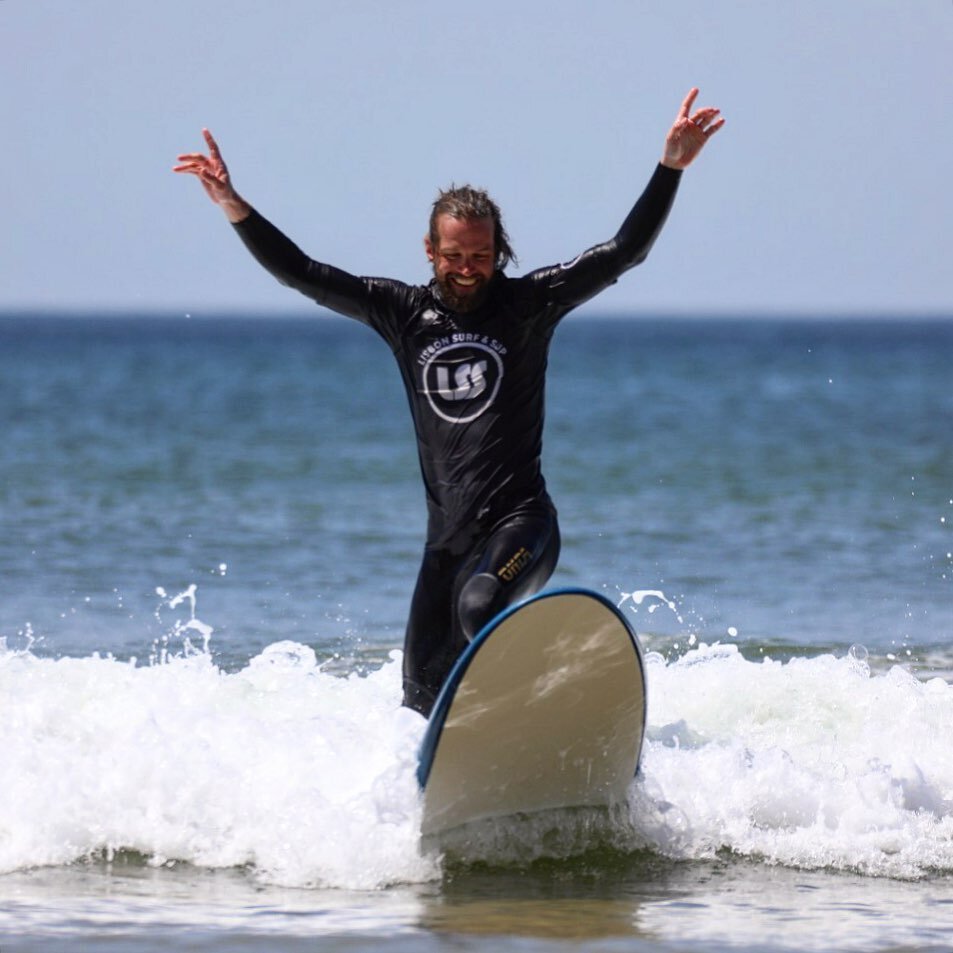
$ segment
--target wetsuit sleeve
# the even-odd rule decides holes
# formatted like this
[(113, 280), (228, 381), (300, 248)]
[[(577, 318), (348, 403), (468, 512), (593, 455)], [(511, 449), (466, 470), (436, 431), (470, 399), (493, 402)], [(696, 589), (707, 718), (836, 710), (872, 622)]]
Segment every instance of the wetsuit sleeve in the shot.
[(337, 268), (311, 259), (277, 228), (257, 212), (253, 210), (247, 218), (233, 226), (245, 245), (258, 262), (281, 283), (298, 291), (321, 305), (344, 315), (367, 321), (374, 307), (371, 285), (363, 279)]
[(567, 264), (542, 269), (527, 276), (534, 282), (550, 304), (566, 309), (580, 304), (615, 282), (621, 274), (644, 261), (661, 231), (671, 208), (682, 173), (659, 164), (646, 187), (614, 237), (607, 242), (592, 247)]

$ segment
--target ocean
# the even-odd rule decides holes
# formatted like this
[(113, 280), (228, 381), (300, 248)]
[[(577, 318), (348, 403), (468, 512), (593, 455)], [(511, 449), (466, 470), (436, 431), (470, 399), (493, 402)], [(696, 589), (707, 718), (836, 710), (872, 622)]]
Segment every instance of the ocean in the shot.
[(646, 652), (649, 718), (642, 764), (624, 805), (609, 815), (560, 814), (487, 825), (450, 844), (421, 843), (415, 768), (424, 719), (400, 707), (400, 645), (423, 539), (424, 507), (407, 404), (388, 348), (364, 327), (316, 312), (314, 318), (211, 315), (12, 315), (0, 316), (0, 950), (403, 951), (490, 950), (500, 953), (953, 949), (953, 319), (573, 316), (556, 332), (548, 383), (544, 470), (560, 515), (564, 552), (550, 586), (585, 586), (605, 594), (629, 616)]

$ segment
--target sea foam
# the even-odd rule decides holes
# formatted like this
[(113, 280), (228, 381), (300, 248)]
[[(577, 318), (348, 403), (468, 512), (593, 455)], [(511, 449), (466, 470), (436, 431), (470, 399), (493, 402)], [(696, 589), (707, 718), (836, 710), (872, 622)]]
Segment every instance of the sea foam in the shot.
[(156, 865), (180, 860), (211, 867), (249, 865), (261, 877), (273, 883), (367, 888), (434, 877), (435, 865), (418, 851), (419, 798), (415, 776), (416, 753), (425, 720), (399, 706), (399, 660), (393, 660), (366, 677), (326, 675), (309, 647), (285, 642), (273, 644), (237, 673), (221, 672), (204, 652), (143, 667), (102, 657), (42, 659), (25, 652), (0, 652), (0, 872), (123, 851), (140, 852)]
[[(232, 673), (221, 669), (200, 649), (141, 665), (98, 656), (53, 659), (0, 647), (0, 872), (112, 856), (118, 851), (137, 852), (156, 865), (184, 862), (207, 867), (246, 867), (259, 879), (275, 884), (370, 889), (441, 876), (440, 846), (422, 844), (419, 834), (421, 800), (415, 776), (417, 749), (426, 723), (400, 705), (400, 652), (369, 673), (331, 674), (305, 645), (279, 641)], [(953, 718), (953, 688), (942, 679), (919, 680), (899, 667), (873, 674), (861, 653), (750, 661), (734, 645), (700, 646), (672, 660), (647, 654), (649, 720), (641, 770), (629, 789), (625, 828), (614, 835), (620, 851), (644, 847), (681, 860), (732, 854), (798, 867), (846, 869), (902, 879), (953, 869), (953, 757), (948, 742)], [(518, 859), (531, 860), (554, 849), (551, 833), (529, 827), (533, 841), (527, 849), (525, 828)], [(472, 853), (477, 859), (508, 861), (500, 824)], [(587, 827), (580, 827), (558, 849), (586, 850)]]
[(898, 666), (872, 675), (863, 651), (788, 660), (746, 660), (735, 645), (701, 646), (669, 664), (655, 654), (648, 655), (649, 723), (641, 776), (630, 791), (631, 820), (654, 848), (677, 857), (698, 858), (724, 851), (800, 867), (849, 869), (869, 874), (906, 878), (953, 869), (953, 754), (948, 743), (953, 720), (953, 688), (939, 677), (921, 681)]

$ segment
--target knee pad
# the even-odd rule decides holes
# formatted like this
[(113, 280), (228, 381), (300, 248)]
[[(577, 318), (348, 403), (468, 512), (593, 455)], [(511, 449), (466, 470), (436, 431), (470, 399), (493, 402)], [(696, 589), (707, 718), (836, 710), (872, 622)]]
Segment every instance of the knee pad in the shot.
[(469, 642), (479, 631), (499, 610), (499, 602), (503, 587), (496, 577), (488, 573), (481, 573), (474, 576), (464, 585), (458, 600), (458, 615), (462, 631)]

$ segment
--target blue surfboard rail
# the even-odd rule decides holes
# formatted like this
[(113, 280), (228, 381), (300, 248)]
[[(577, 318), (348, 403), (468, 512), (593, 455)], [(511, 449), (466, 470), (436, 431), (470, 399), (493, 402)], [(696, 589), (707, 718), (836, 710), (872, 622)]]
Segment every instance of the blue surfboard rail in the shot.
[(504, 609), (481, 629), (455, 663), (437, 698), (419, 749), (418, 758), (417, 779), (421, 790), (426, 786), (445, 721), (457, 690), (472, 660), (482, 645), (502, 622), (531, 603), (562, 595), (578, 595), (594, 599), (611, 611), (623, 625), (630, 638), (644, 677), (644, 664), (642, 650), (633, 627), (616, 605), (600, 593), (581, 587), (563, 587), (538, 593)]

